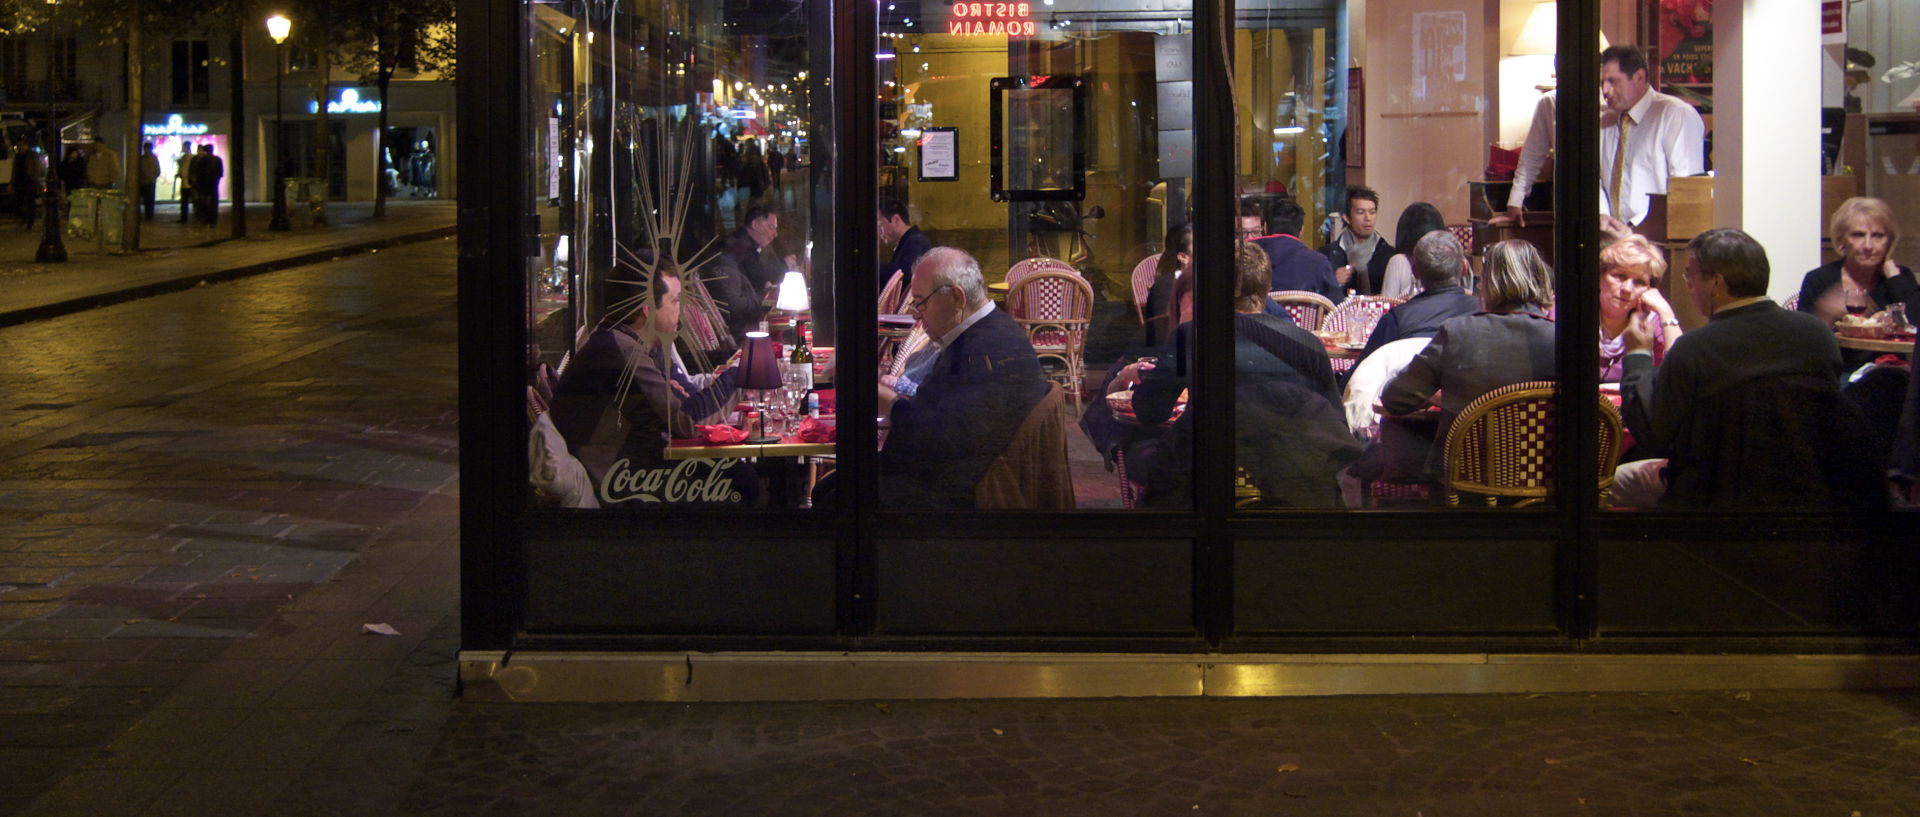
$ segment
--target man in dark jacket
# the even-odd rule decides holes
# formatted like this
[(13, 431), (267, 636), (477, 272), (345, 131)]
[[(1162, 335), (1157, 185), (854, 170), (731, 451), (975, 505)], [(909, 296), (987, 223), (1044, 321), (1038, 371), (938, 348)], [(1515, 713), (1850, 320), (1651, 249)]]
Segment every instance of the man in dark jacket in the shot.
[(725, 312), (728, 327), (736, 342), (760, 320), (765, 311), (762, 305), (765, 291), (780, 280), (785, 270), (795, 268), (798, 259), (792, 255), (784, 257), (785, 269), (765, 264), (761, 254), (779, 234), (779, 215), (772, 207), (756, 206), (747, 210), (740, 227), (725, 239), (712, 266), (719, 279), (708, 282), (709, 291)]
[(913, 397), (907, 399), (881, 384), (879, 410), (892, 423), (881, 456), (883, 500), (891, 507), (974, 508), (976, 488), (994, 460), (1007, 450), (1017, 430), (1050, 389), (1026, 332), (989, 298), (976, 259), (955, 248), (934, 248), (916, 265), (907, 308), (921, 319), (939, 353)]
[(1388, 260), (1399, 251), (1376, 230), (1379, 198), (1375, 191), (1365, 185), (1348, 188), (1346, 203), (1347, 228), (1322, 250), (1334, 268), (1336, 279), (1341, 286), (1363, 295), (1378, 294)]
[(1632, 507), (1660, 505), (1748, 509), (1774, 507), (1864, 508), (1885, 504), (1884, 470), (1874, 456), (1864, 422), (1839, 395), (1842, 359), (1832, 331), (1815, 316), (1783, 309), (1766, 296), (1770, 268), (1763, 247), (1742, 231), (1722, 228), (1694, 237), (1683, 284), (1709, 324), (1686, 334), (1669, 350), (1656, 372), (1652, 362), (1652, 318), (1643, 315), (1627, 325), (1623, 414), (1639, 448), (1663, 458), (1628, 462), (1617, 468), (1613, 502)]
[(192, 190), (195, 197), (195, 210), (201, 221), (208, 226), (215, 226), (218, 220), (219, 186), (224, 173), (224, 161), (214, 153), (212, 143), (202, 143), (190, 168)]
[(1407, 338), (1432, 337), (1447, 319), (1479, 312), (1480, 301), (1462, 288), (1459, 276), (1466, 262), (1464, 249), (1448, 230), (1426, 234), (1410, 251), (1409, 256), (1415, 276), (1424, 289), (1405, 303), (1396, 306), (1380, 319), (1367, 341), (1361, 359), (1393, 341)]
[(895, 248), (890, 260), (880, 267), (878, 285), (883, 288), (895, 272), (910, 276), (914, 264), (933, 247), (931, 240), (915, 226), (910, 223), (907, 208), (898, 199), (888, 198), (880, 200), (878, 223), (879, 236)]
[[(1279, 199), (1265, 221), (1270, 233), (1250, 238), (1252, 242), (1266, 252), (1272, 263), (1272, 289), (1306, 291), (1321, 294), (1337, 304), (1344, 299), (1344, 293), (1326, 256), (1306, 246), (1298, 236), (1304, 221), (1304, 211), (1291, 199)], [(1242, 231), (1258, 230), (1260, 213), (1257, 205), (1250, 202), (1241, 209)]]

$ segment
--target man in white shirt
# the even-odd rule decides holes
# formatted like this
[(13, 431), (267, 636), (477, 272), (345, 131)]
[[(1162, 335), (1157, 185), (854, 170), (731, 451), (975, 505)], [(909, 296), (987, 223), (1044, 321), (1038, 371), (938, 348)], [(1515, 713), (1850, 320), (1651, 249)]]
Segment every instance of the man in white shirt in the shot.
[(1504, 216), (1494, 218), (1497, 223), (1512, 221), (1524, 225), (1523, 204), (1554, 148), (1557, 111), (1557, 90), (1546, 92), (1537, 102), (1515, 171), (1511, 190)]
[(1697, 110), (1684, 100), (1650, 89), (1645, 58), (1637, 47), (1621, 45), (1608, 48), (1601, 53), (1602, 96), (1606, 109), (1601, 116), (1601, 144), (1602, 230), (1621, 237), (1646, 218), (1650, 194), (1666, 194), (1670, 177), (1696, 175), (1704, 172), (1704, 123)]

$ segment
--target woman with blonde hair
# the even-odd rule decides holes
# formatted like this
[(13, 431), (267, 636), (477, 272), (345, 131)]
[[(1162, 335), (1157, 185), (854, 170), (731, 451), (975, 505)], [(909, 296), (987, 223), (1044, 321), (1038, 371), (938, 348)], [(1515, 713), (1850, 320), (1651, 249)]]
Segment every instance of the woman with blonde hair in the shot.
[(1889, 205), (1879, 198), (1855, 197), (1847, 199), (1836, 209), (1828, 227), (1833, 249), (1841, 258), (1806, 273), (1800, 290), (1798, 310), (1811, 313), (1831, 324), (1844, 315), (1870, 315), (1895, 303), (1920, 301), (1920, 289), (1911, 270), (1892, 261), (1892, 254), (1900, 238), (1899, 225)]
[[(1550, 268), (1533, 245), (1523, 240), (1508, 240), (1489, 246), (1484, 257), (1484, 270), (1477, 287), (1484, 311), (1447, 320), (1426, 348), (1382, 390), (1382, 403), (1389, 415), (1406, 415), (1425, 407), (1436, 392), (1441, 394), (1441, 413), (1435, 440), (1444, 440), (1453, 419), (1471, 402), (1490, 391), (1516, 383), (1555, 379), (1555, 324), (1549, 316), (1554, 300)], [(1442, 469), (1443, 446), (1431, 443), (1425, 460), (1428, 479), (1437, 479)]]
[(1668, 266), (1661, 252), (1642, 236), (1635, 234), (1605, 245), (1600, 252), (1600, 382), (1612, 383), (1621, 381), (1626, 352), (1625, 331), (1632, 321), (1643, 321), (1652, 330), (1654, 363), (1658, 365), (1681, 334), (1680, 324), (1671, 305), (1656, 288)]

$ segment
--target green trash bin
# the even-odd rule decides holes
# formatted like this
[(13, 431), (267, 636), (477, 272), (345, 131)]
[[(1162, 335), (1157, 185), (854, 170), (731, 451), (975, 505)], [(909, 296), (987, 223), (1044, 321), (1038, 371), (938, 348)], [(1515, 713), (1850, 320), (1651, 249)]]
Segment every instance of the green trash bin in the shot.
[(97, 215), (100, 191), (93, 188), (82, 188), (67, 191), (66, 236), (69, 240), (90, 240), (95, 237), (97, 226)]
[(96, 225), (95, 234), (97, 243), (104, 246), (117, 247), (121, 244), (125, 230), (125, 210), (129, 203), (124, 192), (116, 190), (94, 190), (97, 201), (95, 208)]

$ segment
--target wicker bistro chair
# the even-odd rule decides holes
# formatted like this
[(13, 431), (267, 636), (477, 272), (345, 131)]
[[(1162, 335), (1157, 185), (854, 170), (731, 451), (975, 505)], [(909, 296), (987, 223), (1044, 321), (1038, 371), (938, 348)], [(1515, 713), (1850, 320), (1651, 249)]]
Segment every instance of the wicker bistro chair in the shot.
[(1782, 304), (1783, 309), (1790, 311), (1798, 311), (1800, 300), (1800, 294), (1797, 292), (1788, 297)]
[(1050, 271), (1066, 272), (1079, 277), (1080, 271), (1063, 260), (1042, 256), (1035, 256), (1015, 263), (1008, 270), (1004, 280), (1010, 292), (1025, 278), (1037, 272)]
[(908, 287), (904, 273), (895, 272), (885, 284), (878, 298), (877, 307), (878, 314), (900, 314), (903, 307)]
[[(1462, 493), (1480, 497), (1488, 507), (1497, 507), (1503, 499), (1515, 499), (1514, 508), (1541, 503), (1550, 498), (1553, 487), (1557, 423), (1553, 408), (1558, 385), (1550, 381), (1536, 381), (1499, 388), (1475, 400), (1455, 419), (1446, 437), (1444, 486), (1448, 506), (1460, 506)], [(1603, 394), (1597, 398), (1602, 410), (1599, 468), (1602, 502), (1612, 485), (1614, 468), (1621, 452), (1623, 433), (1619, 412)]]
[(922, 323), (916, 323), (906, 337), (899, 344), (892, 357), (887, 363), (883, 374), (897, 377), (902, 374), (911, 357), (930, 343), (930, 338)]
[(1144, 310), (1149, 292), (1156, 276), (1161, 254), (1156, 253), (1148, 256), (1136, 265), (1131, 274), (1131, 289), (1137, 316), (1144, 326), (1146, 318)]
[(1093, 305), (1093, 293), (1090, 285), (1076, 273), (1047, 270), (1028, 275), (1012, 286), (1007, 301), (1011, 316), (1025, 328), (1038, 356), (1061, 361), (1064, 370), (1055, 375), (1062, 379), (1064, 388), (1077, 407), (1081, 401), (1084, 378), (1084, 354)]
[(1334, 303), (1320, 294), (1308, 291), (1291, 290), (1269, 292), (1269, 299), (1281, 305), (1289, 314), (1297, 325), (1309, 331), (1319, 331), (1323, 320), (1336, 309)]
[[(1381, 296), (1355, 296), (1347, 299), (1337, 306), (1323, 319), (1320, 330), (1326, 332), (1346, 332), (1354, 343), (1364, 343), (1383, 316), (1395, 306), (1405, 302), (1404, 298)], [(1333, 368), (1337, 372), (1344, 372), (1353, 368), (1355, 360), (1344, 358), (1332, 359)]]

